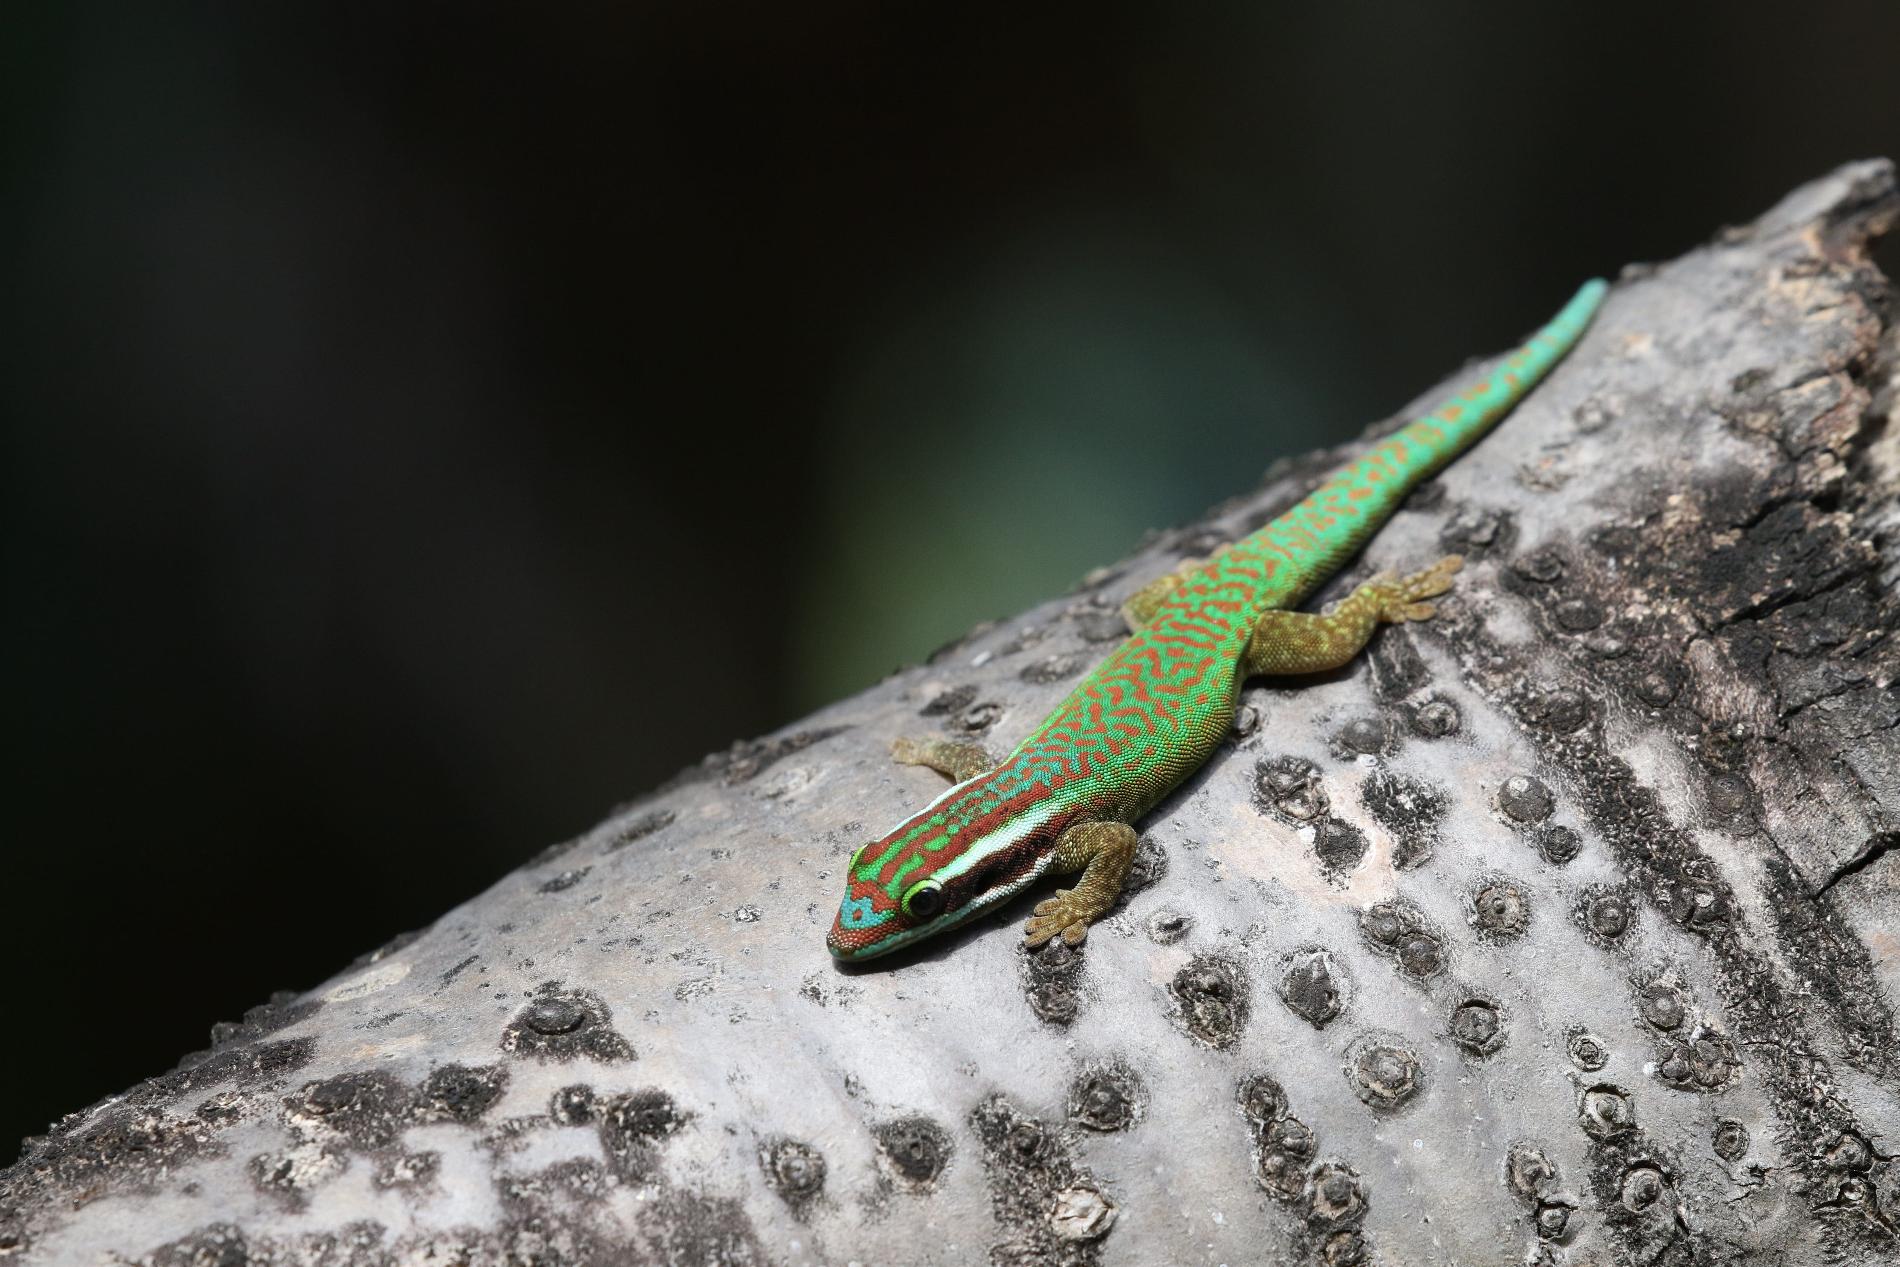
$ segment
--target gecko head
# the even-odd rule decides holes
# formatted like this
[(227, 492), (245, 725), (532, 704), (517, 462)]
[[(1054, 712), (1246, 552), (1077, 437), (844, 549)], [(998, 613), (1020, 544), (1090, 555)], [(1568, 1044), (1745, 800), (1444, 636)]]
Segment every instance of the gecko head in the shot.
[(926, 810), (885, 836), (855, 850), (846, 868), (846, 890), (827, 940), (828, 949), (839, 961), (861, 961), (883, 955), (964, 923), (1006, 901), (1030, 885), (1048, 864), (1048, 850), (1038, 846), (1047, 835), (1033, 821), (1001, 824), (988, 831), (973, 829), (962, 816), (940, 804)]

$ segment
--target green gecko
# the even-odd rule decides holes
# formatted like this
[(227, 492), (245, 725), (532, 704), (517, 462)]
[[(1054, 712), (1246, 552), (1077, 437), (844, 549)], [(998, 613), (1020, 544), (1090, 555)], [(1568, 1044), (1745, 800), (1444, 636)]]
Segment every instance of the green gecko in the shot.
[(1608, 289), (1592, 279), (1547, 326), (1473, 387), (1402, 428), (1332, 476), (1284, 516), (1133, 594), (1122, 609), (1132, 634), (999, 764), (976, 745), (942, 740), (899, 740), (892, 755), (901, 762), (931, 767), (956, 781), (950, 789), (885, 835), (856, 849), (848, 862), (846, 893), (826, 943), (834, 957), (856, 961), (888, 953), (968, 921), (1016, 896), (1045, 874), (1080, 874), (1079, 882), (1034, 906), (1025, 941), (1032, 949), (1058, 936), (1073, 946), (1113, 906), (1136, 852), (1135, 823), (1211, 756), (1232, 725), (1238, 691), (1249, 676), (1314, 673), (1345, 665), (1365, 646), (1378, 624), (1428, 619), (1462, 561), (1453, 555), (1409, 577), (1375, 576), (1325, 613), (1290, 611), (1348, 562), (1416, 486), (1443, 468), (1504, 416), (1579, 340)]

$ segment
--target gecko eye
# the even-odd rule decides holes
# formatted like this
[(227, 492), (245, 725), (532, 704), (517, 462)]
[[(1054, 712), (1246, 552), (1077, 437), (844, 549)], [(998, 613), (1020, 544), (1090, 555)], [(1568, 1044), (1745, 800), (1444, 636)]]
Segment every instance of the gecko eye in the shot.
[(902, 908), (906, 916), (918, 920), (928, 920), (943, 911), (945, 901), (941, 882), (934, 879), (925, 879), (907, 889), (902, 898)]

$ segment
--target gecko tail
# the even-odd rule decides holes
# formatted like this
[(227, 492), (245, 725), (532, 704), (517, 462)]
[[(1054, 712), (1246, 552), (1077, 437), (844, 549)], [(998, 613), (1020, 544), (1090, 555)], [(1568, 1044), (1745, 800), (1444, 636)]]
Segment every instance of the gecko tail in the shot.
[(1610, 288), (1604, 279), (1592, 279), (1584, 283), (1561, 311), (1530, 339), (1469, 389), (1444, 401), (1422, 417), (1411, 422), (1393, 438), (1406, 441), (1408, 488), (1436, 473), (1507, 414), (1580, 340)]
[(1333, 473), (1311, 496), (1234, 547), (1296, 562), (1303, 575), (1292, 602), (1333, 574), (1370, 538), (1414, 488), (1437, 473), (1500, 421), (1581, 339), (1610, 288), (1604, 280), (1586, 282), (1555, 317), (1481, 379), (1377, 443), (1365, 456)]

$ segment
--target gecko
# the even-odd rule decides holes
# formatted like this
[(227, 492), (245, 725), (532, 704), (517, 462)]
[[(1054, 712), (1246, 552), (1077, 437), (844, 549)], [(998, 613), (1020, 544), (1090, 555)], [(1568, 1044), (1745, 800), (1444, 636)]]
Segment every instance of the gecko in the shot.
[(1025, 927), (1025, 945), (1033, 950), (1057, 937), (1074, 946), (1113, 906), (1136, 855), (1136, 822), (1212, 757), (1232, 725), (1240, 687), (1248, 677), (1305, 675), (1340, 668), (1358, 655), (1380, 624), (1427, 620), (1463, 562), (1451, 555), (1409, 576), (1377, 575), (1322, 613), (1293, 610), (1353, 557), (1415, 487), (1445, 467), (1506, 415), (1581, 338), (1609, 288), (1592, 279), (1545, 327), (1473, 385), (1401, 427), (1325, 480), (1312, 494), (1258, 530), (1141, 588), (1121, 606), (1130, 634), (1000, 762), (969, 741), (901, 738), (892, 745), (895, 761), (932, 768), (954, 782), (949, 789), (885, 834), (854, 849), (846, 868), (846, 890), (826, 942), (836, 959), (856, 962), (895, 951), (970, 921), (1014, 899), (1047, 875), (1078, 875), (1076, 882), (1035, 905)]

